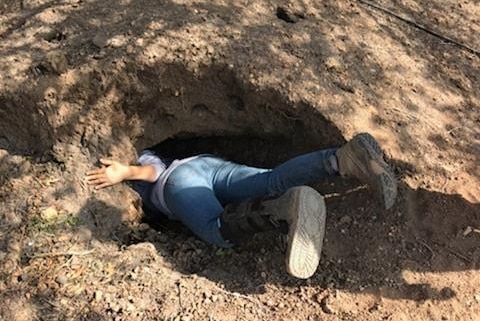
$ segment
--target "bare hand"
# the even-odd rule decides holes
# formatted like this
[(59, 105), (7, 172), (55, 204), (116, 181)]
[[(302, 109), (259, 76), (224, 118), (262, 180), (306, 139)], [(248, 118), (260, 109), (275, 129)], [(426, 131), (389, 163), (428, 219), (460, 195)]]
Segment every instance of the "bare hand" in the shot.
[(105, 165), (100, 168), (87, 172), (86, 177), (87, 182), (89, 185), (93, 185), (95, 189), (99, 189), (110, 186), (114, 185), (123, 181), (128, 176), (129, 170), (129, 166), (120, 163), (112, 160), (104, 159), (100, 159), (100, 162)]

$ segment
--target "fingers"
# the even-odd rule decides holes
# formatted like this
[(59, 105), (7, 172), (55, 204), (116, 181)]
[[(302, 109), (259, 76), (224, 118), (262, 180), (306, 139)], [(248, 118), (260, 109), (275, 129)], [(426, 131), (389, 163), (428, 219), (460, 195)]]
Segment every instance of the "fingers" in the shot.
[(87, 181), (88, 184), (91, 185), (98, 185), (109, 181), (105, 178), (98, 178), (96, 179), (92, 179)]
[(107, 178), (105, 174), (103, 173), (99, 174), (87, 174), (86, 179), (88, 181), (90, 181), (98, 179), (105, 179)]
[(109, 182), (105, 182), (103, 183), (98, 185), (94, 187), (94, 188), (98, 190), (99, 189), (107, 187), (112, 185), (114, 185)]
[(100, 163), (104, 164), (102, 165), (106, 165), (108, 166), (113, 164), (115, 162), (112, 160), (101, 158), (100, 161)]
[(101, 168), (97, 169), (91, 170), (86, 173), (87, 176), (96, 175), (105, 173), (105, 168)]
[(94, 179), (87, 182), (89, 185), (93, 185), (96, 190), (106, 187), (114, 185), (113, 184), (105, 178), (97, 178), (99, 179)]

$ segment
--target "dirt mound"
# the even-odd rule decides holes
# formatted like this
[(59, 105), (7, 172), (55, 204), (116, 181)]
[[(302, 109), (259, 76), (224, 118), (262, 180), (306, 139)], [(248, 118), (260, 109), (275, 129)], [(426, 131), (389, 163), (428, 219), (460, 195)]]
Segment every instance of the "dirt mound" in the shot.
[[(0, 313), (9, 320), (50, 319), (64, 320), (149, 319), (177, 320), (274, 319), (330, 320), (411, 319), (474, 320), (480, 313), (480, 251), (480, 86), (480, 58), (474, 53), (356, 1), (281, 1), (118, 1), (74, 0), (51, 2), (41, 1), (7, 1), (0, 5), (0, 195), (2, 204), (1, 241)], [(182, 227), (161, 225), (159, 233), (143, 222), (139, 197), (126, 185), (95, 193), (84, 184), (84, 174), (102, 155), (133, 163), (140, 149), (153, 145), (176, 157), (209, 151), (240, 162), (267, 167), (312, 149), (338, 145), (359, 131), (369, 131), (379, 139), (401, 182), (399, 201), (387, 214), (370, 200), (369, 192), (354, 182), (330, 181), (313, 186), (327, 197), (329, 212), (326, 244), (319, 272), (307, 282), (290, 279), (283, 269), (281, 241), (267, 235), (236, 251), (222, 251), (199, 242)], [(382, 5), (473, 48), (479, 48), (478, 8), (470, 3), (439, 6), (423, 0), (413, 3), (383, 1)]]

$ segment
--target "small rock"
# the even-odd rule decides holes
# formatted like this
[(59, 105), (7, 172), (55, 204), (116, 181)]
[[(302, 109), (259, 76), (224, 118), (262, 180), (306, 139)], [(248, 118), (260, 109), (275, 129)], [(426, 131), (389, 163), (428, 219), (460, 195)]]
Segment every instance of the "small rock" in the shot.
[(67, 281), (67, 280), (66, 276), (62, 275), (58, 275), (55, 279), (55, 283), (56, 282), (60, 285), (64, 285)]
[(101, 50), (97, 53), (96, 53), (92, 56), (93, 58), (98, 60), (103, 59), (106, 55), (105, 49), (104, 51), (103, 49)]
[(91, 230), (87, 227), (85, 226), (81, 226), (76, 233), (76, 237), (79, 242), (89, 242), (92, 238), (92, 234)]
[(128, 312), (131, 312), (135, 310), (135, 306), (132, 304), (131, 303), (127, 303), (125, 310)]
[(40, 215), (44, 220), (49, 221), (53, 221), (58, 215), (58, 211), (53, 207), (48, 207), (41, 212)]
[(342, 65), (342, 64), (338, 57), (332, 56), (331, 56), (327, 58), (325, 62), (325, 66), (330, 70), (334, 70), (338, 71), (341, 69)]
[(99, 290), (98, 290), (94, 292), (94, 298), (96, 301), (100, 301), (101, 300), (103, 296), (103, 292)]
[(204, 298), (210, 298), (212, 295), (213, 294), (209, 291), (207, 289), (203, 294)]
[(24, 273), (22, 273), (22, 274), (18, 276), (18, 281), (20, 282), (24, 282), (28, 280), (28, 275)]
[(129, 54), (133, 53), (134, 51), (134, 47), (131, 45), (127, 45), (126, 48), (126, 53)]
[(45, 57), (44, 61), (40, 65), (45, 68), (49, 71), (59, 74), (61, 74), (65, 72), (68, 68), (68, 61), (64, 53), (63, 53), (59, 51), (50, 51)]
[(474, 299), (478, 302), (480, 302), (480, 291), (478, 294), (477, 292), (474, 296)]
[(347, 225), (351, 224), (353, 220), (352, 219), (349, 215), (345, 215), (341, 217), (339, 221), (340, 224), (345, 225), (343, 224)]
[(146, 223), (142, 223), (138, 226), (138, 230), (141, 231), (146, 231), (150, 229), (150, 226)]
[(468, 236), (472, 231), (473, 233), (473, 228), (471, 226), (467, 226), (463, 232), (464, 233), (462, 233), (464, 237)]
[(322, 299), (320, 303), (322, 311), (327, 314), (334, 314), (336, 313), (335, 309), (331, 306), (330, 298), (329, 294)]
[(110, 38), (105, 33), (101, 32), (99, 33), (97, 33), (92, 40), (93, 45), (94, 45), (99, 48), (103, 48), (108, 46), (110, 42)]
[(39, 33), (40, 37), (49, 42), (53, 41), (57, 38), (58, 32), (56, 29), (48, 27), (47, 27), (42, 30), (44, 31)]
[(371, 313), (376, 312), (374, 311), (379, 311), (381, 307), (379, 303), (375, 303), (367, 310)]

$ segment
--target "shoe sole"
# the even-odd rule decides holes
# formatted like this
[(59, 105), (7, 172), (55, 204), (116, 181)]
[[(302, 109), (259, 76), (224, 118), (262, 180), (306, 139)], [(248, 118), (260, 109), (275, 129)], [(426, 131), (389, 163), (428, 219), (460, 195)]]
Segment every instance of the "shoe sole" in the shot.
[[(359, 134), (358, 141), (362, 148), (367, 151), (369, 162), (368, 164), (371, 166), (371, 161), (375, 162), (376, 166), (380, 166), (382, 170), (380, 174), (375, 174), (374, 176), (375, 184), (380, 188), (377, 192), (384, 205), (385, 209), (388, 209), (392, 207), (395, 201), (397, 194), (397, 185), (395, 177), (388, 164), (384, 161), (382, 149), (374, 137), (366, 132), (362, 134)], [(371, 172), (375, 172), (373, 168)]]
[(286, 259), (286, 265), (288, 273), (296, 278), (307, 279), (311, 277), (315, 272), (318, 266), (320, 259), (325, 231), (326, 215), (326, 209), (323, 197), (315, 189), (305, 186), (291, 188), (288, 192), (293, 193), (290, 211), (290, 221)]

